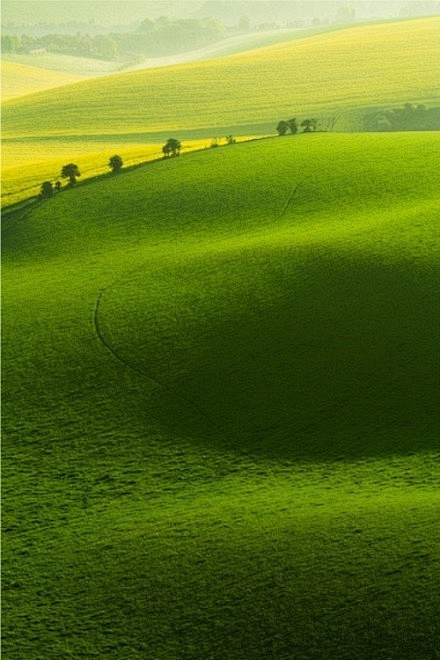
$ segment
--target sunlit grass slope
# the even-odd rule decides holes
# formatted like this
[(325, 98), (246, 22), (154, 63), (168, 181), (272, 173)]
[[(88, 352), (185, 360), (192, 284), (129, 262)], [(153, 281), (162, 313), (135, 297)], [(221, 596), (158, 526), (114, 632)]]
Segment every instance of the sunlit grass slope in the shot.
[(438, 254), (435, 241), (439, 217), (438, 134), (310, 135), (254, 142), (165, 161), (67, 192), (6, 224), (3, 237), (4, 507), (4, 654), (13, 660), (68, 657), (186, 659), (393, 659), (436, 658), (439, 637), (438, 438)]
[[(117, 154), (123, 159), (124, 168), (163, 157), (162, 148), (163, 143), (146, 144), (135, 137), (130, 140), (123, 140), (107, 136), (102, 139), (85, 139), (79, 136), (72, 139), (49, 139), (43, 138), (30, 142), (21, 140), (2, 144), (3, 161), (1, 201), (3, 207), (40, 194), (42, 182), (46, 180), (53, 181), (58, 180), (63, 181), (60, 175), (63, 165), (73, 161), (77, 164), (81, 173), (80, 182), (110, 172), (108, 164), (110, 156)], [(211, 139), (186, 139), (182, 146), (182, 153), (211, 147)], [(237, 136), (237, 143), (252, 136), (243, 137)]]
[(281, 118), (306, 113), (330, 112), (363, 105), (399, 103), (420, 100), (437, 100), (440, 96), (440, 50), (439, 39), (440, 17), (357, 27), (280, 44), (225, 58), (161, 69), (122, 74), (72, 85), (69, 91), (50, 90), (32, 98), (7, 102), (4, 107), (4, 136), (28, 137), (34, 135), (76, 135), (148, 133), (169, 130), (272, 124)]
[(2, 100), (18, 97), (48, 89), (76, 82), (82, 79), (82, 76), (66, 73), (50, 71), (36, 67), (18, 64), (2, 60), (1, 65), (1, 76), (2, 80), (1, 89), (1, 94)]

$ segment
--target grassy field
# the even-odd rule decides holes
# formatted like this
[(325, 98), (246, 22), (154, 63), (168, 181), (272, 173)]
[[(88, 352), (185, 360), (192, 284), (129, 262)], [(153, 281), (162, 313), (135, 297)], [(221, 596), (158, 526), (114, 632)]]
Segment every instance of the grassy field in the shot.
[[(154, 153), (158, 148), (150, 145), (167, 140), (169, 130), (179, 131), (179, 137), (191, 142), (228, 133), (236, 135), (262, 135), (273, 132), (279, 117), (295, 114), (297, 110), (319, 114), (322, 128), (345, 126), (350, 109), (371, 102), (398, 102), (439, 98), (438, 71), (435, 65), (438, 43), (435, 37), (439, 22), (436, 18), (414, 21), (358, 27), (292, 41), (226, 58), (157, 70), (122, 74), (50, 91), (5, 103), (3, 113), (3, 182), (2, 205), (12, 203), (38, 191), (43, 179), (54, 178), (63, 164), (60, 159), (77, 162), (91, 175), (101, 172), (108, 152), (116, 151), (133, 163), (135, 154)], [(401, 56), (402, 48), (409, 58)]]
[(1, 91), (2, 100), (19, 97), (47, 89), (53, 88), (79, 81), (83, 78), (78, 75), (50, 71), (32, 66), (28, 66), (2, 60), (1, 65), (2, 88)]
[[(80, 182), (110, 172), (108, 161), (111, 156), (117, 154), (123, 158), (124, 167), (131, 167), (137, 164), (163, 158), (162, 147), (166, 140), (165, 135), (154, 144), (145, 144), (136, 135), (130, 139), (112, 138), (108, 135), (101, 139), (87, 140), (79, 136), (71, 139), (48, 139), (44, 138), (33, 140), (31, 145), (26, 141), (12, 141), (3, 145), (2, 152), (3, 157), (1, 202), (4, 207), (39, 194), (42, 182), (48, 180), (53, 182), (58, 179), (66, 186), (66, 181), (61, 178), (60, 173), (64, 164), (74, 161), (79, 167), (81, 174)], [(183, 154), (196, 150), (210, 148), (213, 139), (185, 139), (182, 150)], [(237, 142), (253, 138), (252, 136), (236, 136)], [(225, 138), (219, 135), (219, 144), (225, 144)], [(5, 165), (14, 162), (13, 166)]]
[(439, 646), (439, 509), (438, 328), (437, 321), (439, 273), (435, 239), (439, 217), (438, 134), (310, 135), (253, 142), (165, 161), (64, 192), (22, 217), (8, 218), (3, 232), (4, 653), (8, 660), (43, 658), (136, 658), (160, 660), (313, 659), (410, 660), (436, 657)]
[(107, 76), (5, 102), (3, 106), (3, 204), (12, 202), (37, 189), (44, 178), (56, 176), (64, 162), (54, 163), (58, 156), (76, 162), (94, 152), (100, 164), (114, 148), (131, 150), (166, 140), (172, 134), (184, 140), (210, 139), (218, 135), (265, 135), (274, 133), (278, 119), (314, 115), (319, 117), (322, 129), (352, 126), (350, 111), (364, 106), (399, 105), (408, 101), (439, 102), (440, 52), (438, 34), (440, 19), (433, 18), (354, 27), (294, 40), (228, 57), (164, 68)]
[(5, 137), (112, 134), (150, 133), (159, 131), (226, 127), (266, 123), (271, 126), (281, 118), (297, 114), (333, 111), (365, 105), (399, 103), (407, 101), (439, 99), (440, 49), (438, 38), (440, 17), (351, 28), (267, 47), (225, 58), (167, 68), (114, 75), (72, 85), (69, 91), (50, 90), (30, 98), (7, 102), (3, 109)]

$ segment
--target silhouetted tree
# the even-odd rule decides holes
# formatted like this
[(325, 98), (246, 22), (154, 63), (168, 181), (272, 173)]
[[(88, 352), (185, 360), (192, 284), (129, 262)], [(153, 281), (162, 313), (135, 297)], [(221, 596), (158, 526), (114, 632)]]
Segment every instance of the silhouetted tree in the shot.
[(301, 122), (301, 126), (304, 127), (303, 133), (310, 132), (314, 132), (316, 129), (318, 124), (317, 120), (312, 118), (313, 119), (305, 119)]
[(114, 173), (118, 173), (121, 171), (123, 164), (123, 160), (119, 155), (115, 155), (109, 158), (109, 166), (112, 170)]
[(276, 129), (278, 133), (280, 137), (281, 136), (285, 135), (289, 127), (288, 123), (286, 121), (282, 120), (278, 123)]
[(76, 177), (80, 177), (81, 174), (77, 165), (73, 163), (70, 163), (62, 167), (61, 176), (69, 179), (69, 185), (72, 186), (76, 183)]
[(251, 24), (250, 25), (250, 20), (249, 16), (242, 15), (240, 18), (238, 25), (239, 32), (249, 32)]
[(296, 134), (298, 130), (298, 127), (297, 123), (296, 118), (292, 118), (287, 121), (288, 126), (290, 130), (291, 134)]
[(54, 192), (53, 188), (53, 184), (49, 181), (44, 181), (41, 186), (41, 191), (40, 195), (42, 199), (47, 199), (53, 196)]
[(403, 108), (396, 108), (386, 113), (386, 115), (390, 122), (392, 130), (423, 130), (429, 128), (428, 119), (428, 111), (426, 106), (422, 104), (416, 106), (410, 103), (405, 103)]
[(61, 182), (57, 180), (55, 184), (55, 190), (57, 193), (60, 192), (62, 186)]
[(227, 135), (225, 139), (228, 145), (235, 144), (236, 142), (235, 138), (231, 135)]
[(99, 35), (94, 38), (94, 43), (97, 53), (105, 59), (113, 60), (117, 58), (118, 52), (118, 46), (114, 39), (107, 35)]
[(379, 131), (388, 131), (392, 130), (392, 126), (390, 121), (388, 117), (387, 117), (385, 113), (378, 113), (375, 118), (375, 129)]
[(173, 156), (174, 157), (179, 156), (182, 148), (181, 142), (177, 139), (173, 138), (169, 138), (166, 143), (162, 149), (165, 157)]
[(217, 138), (213, 138), (210, 145), (210, 148), (216, 148), (220, 146), (219, 143), (219, 139)]

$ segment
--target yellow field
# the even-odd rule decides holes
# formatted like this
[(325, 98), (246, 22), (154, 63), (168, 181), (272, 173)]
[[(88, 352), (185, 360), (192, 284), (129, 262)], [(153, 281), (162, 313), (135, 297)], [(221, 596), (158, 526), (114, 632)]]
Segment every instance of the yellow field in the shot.
[[(69, 162), (75, 162), (79, 167), (81, 174), (79, 181), (109, 172), (108, 162), (110, 157), (115, 154), (121, 155), (125, 168), (139, 163), (146, 162), (162, 157), (161, 144), (133, 144), (123, 147), (110, 139), (104, 142), (79, 140), (69, 144), (62, 140), (46, 142), (43, 140), (33, 143), (31, 149), (27, 141), (3, 144), (2, 190), (1, 197), (2, 207), (38, 194), (43, 181), (48, 180), (54, 182), (59, 179), (64, 186), (66, 182), (61, 179), (60, 174), (63, 165)], [(211, 147), (211, 139), (182, 141), (182, 153)], [(237, 142), (247, 139), (253, 136), (237, 137)]]
[(4, 109), (4, 125), (6, 136), (98, 134), (123, 134), (137, 132), (154, 132), (173, 129), (232, 126), (272, 121), (295, 114), (335, 110), (365, 105), (399, 103), (418, 100), (428, 101), (440, 98), (440, 17), (357, 27), (280, 44), (220, 59), (152, 70), (119, 74), (74, 84), (67, 90), (50, 90), (32, 97), (6, 103)]
[(354, 27), (286, 42), (214, 60), (102, 77), (8, 101), (3, 104), (4, 203), (21, 198), (45, 178), (55, 178), (63, 163), (73, 161), (91, 173), (106, 169), (107, 158), (115, 152), (127, 158), (133, 149), (143, 151), (140, 160), (146, 160), (150, 152), (157, 154), (157, 144), (171, 136), (183, 139), (182, 132), (193, 139), (213, 137), (231, 132), (235, 135), (253, 135), (274, 133), (278, 119), (310, 115), (320, 118), (324, 129), (329, 117), (342, 111), (374, 105), (400, 105), (406, 102), (438, 103), (440, 98), (440, 17)]
[(63, 73), (2, 60), (1, 65), (1, 72), (2, 84), (1, 95), (3, 100), (15, 98), (56, 87), (73, 83), (84, 79), (83, 76), (67, 73)]

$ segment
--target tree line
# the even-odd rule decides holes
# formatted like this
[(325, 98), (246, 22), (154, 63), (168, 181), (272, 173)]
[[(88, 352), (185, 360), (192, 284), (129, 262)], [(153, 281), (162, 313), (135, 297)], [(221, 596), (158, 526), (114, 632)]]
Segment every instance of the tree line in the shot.
[(429, 108), (423, 104), (419, 104), (405, 103), (402, 107), (371, 113), (364, 118), (364, 126), (366, 130), (386, 132), (391, 131), (409, 131), (440, 130), (440, 107)]
[[(76, 183), (81, 174), (79, 167), (76, 163), (68, 163), (61, 168), (60, 177), (64, 179), (68, 179), (67, 187), (73, 187)], [(181, 141), (176, 138), (169, 138), (161, 149), (164, 159), (180, 156), (181, 151), (183, 147)], [(47, 180), (41, 184), (39, 199), (49, 199), (62, 190), (62, 186), (61, 181), (57, 180), (54, 182)], [(121, 156), (116, 154), (109, 158), (108, 166), (114, 174), (118, 174), (123, 168), (123, 160)], [(224, 137), (225, 145), (231, 145), (236, 143), (235, 138), (231, 135)], [(211, 143), (211, 148), (220, 146), (220, 142), (219, 138), (214, 138)]]
[(154, 21), (146, 19), (139, 25), (137, 30), (130, 32), (113, 33), (93, 35), (81, 33), (71, 34), (60, 34), (54, 33), (41, 36), (3, 34), (1, 38), (1, 48), (4, 53), (30, 53), (40, 50), (60, 54), (125, 62), (138, 58), (153, 57), (172, 54), (205, 46), (226, 37), (228, 32), (220, 21), (208, 18), (198, 19), (173, 19), (161, 17)]
[[(67, 187), (71, 187), (75, 185), (78, 177), (81, 177), (81, 173), (77, 164), (75, 163), (68, 163), (62, 167), (60, 174), (61, 178), (68, 179)], [(62, 190), (62, 183), (58, 180), (54, 183), (51, 181), (45, 181), (41, 184), (40, 195), (39, 194), (40, 199), (47, 199), (51, 197)], [(108, 165), (115, 174), (119, 173), (123, 167), (123, 161), (122, 157), (118, 155), (115, 155), (110, 157)]]
[[(81, 175), (78, 165), (74, 163), (68, 163), (62, 167), (60, 174), (60, 178), (68, 179), (67, 187), (73, 187)], [(181, 151), (183, 147), (181, 141), (176, 138), (169, 138), (162, 147), (163, 158), (166, 159), (180, 156)], [(41, 184), (39, 199), (49, 199), (62, 190), (62, 183), (58, 180), (54, 182), (47, 180)], [(277, 129), (279, 135), (284, 135), (289, 128), (292, 134), (297, 133), (298, 127), (295, 118), (286, 122), (284, 121), (279, 122)], [(121, 156), (116, 154), (109, 158), (108, 166), (114, 174), (118, 174), (123, 168), (123, 160)], [(317, 120), (304, 120), (301, 124), (304, 128), (304, 132), (310, 132), (311, 128), (308, 122), (312, 122), (315, 131)], [(236, 140), (231, 134), (224, 138), (224, 145), (232, 145), (236, 143)], [(220, 138), (213, 138), (210, 147), (212, 148), (221, 146)]]
[(305, 118), (299, 125), (296, 117), (288, 120), (280, 120), (277, 125), (276, 128), (279, 136), (285, 136), (289, 130), (291, 134), (295, 134), (299, 131), (299, 127), (303, 128), (302, 132), (307, 133), (316, 131), (319, 123), (317, 119), (311, 118)]

